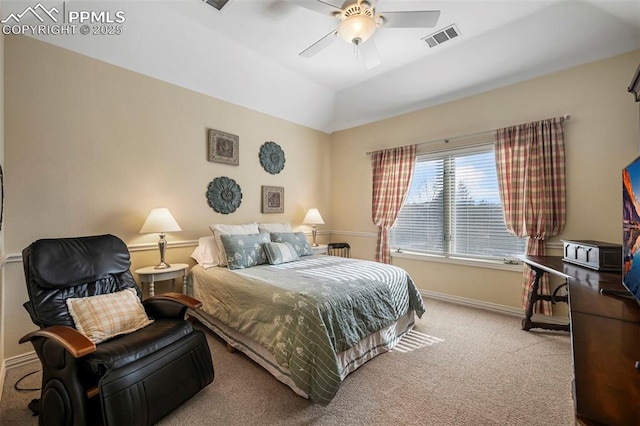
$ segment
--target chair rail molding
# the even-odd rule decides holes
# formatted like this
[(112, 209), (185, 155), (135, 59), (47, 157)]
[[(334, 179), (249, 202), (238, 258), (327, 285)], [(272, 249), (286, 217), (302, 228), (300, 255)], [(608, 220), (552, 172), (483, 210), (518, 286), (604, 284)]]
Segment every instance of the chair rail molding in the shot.
[(362, 237), (377, 238), (377, 233), (375, 232), (352, 231), (339, 230), (333, 230), (330, 234), (337, 235), (342, 235), (351, 236)]
[(11, 263), (22, 262), (22, 255), (20, 254), (10, 254), (5, 257), (3, 264)]
[[(151, 243), (145, 243), (133, 244), (127, 245), (130, 252), (134, 252), (156, 250), (158, 249), (158, 245), (156, 241)], [(175, 248), (190, 247), (194, 247), (198, 246), (198, 240), (185, 240), (183, 241), (174, 241), (167, 244), (167, 249)], [(4, 263), (22, 263), (22, 255), (19, 253), (14, 253), (6, 256)]]
[[(322, 231), (318, 231), (318, 235), (341, 235), (358, 237), (377, 238), (377, 233), (373, 232), (334, 230), (324, 230)], [(156, 242), (151, 242), (149, 243), (129, 244), (127, 246), (130, 252), (157, 250), (158, 246)], [(168, 249), (172, 248), (193, 247), (198, 246), (198, 240), (185, 240), (181, 241), (174, 241), (167, 244)], [(21, 253), (12, 253), (7, 255), (2, 263), (2, 264), (23, 262)], [(548, 249), (562, 249), (562, 242), (550, 242), (546, 244)], [(305, 235), (311, 236), (311, 232), (305, 232)]]
[[(132, 252), (142, 251), (157, 250), (158, 248), (158, 242), (153, 242), (149, 243), (129, 244), (127, 246), (129, 251)], [(181, 241), (175, 241), (167, 243), (167, 249), (172, 248), (193, 247), (198, 246), (198, 240), (185, 240)]]

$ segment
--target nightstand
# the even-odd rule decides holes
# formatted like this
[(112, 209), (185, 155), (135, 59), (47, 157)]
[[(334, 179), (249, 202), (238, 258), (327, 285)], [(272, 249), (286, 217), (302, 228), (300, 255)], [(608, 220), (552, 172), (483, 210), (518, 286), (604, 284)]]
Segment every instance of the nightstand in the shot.
[(168, 268), (164, 269), (156, 269), (155, 266), (151, 266), (138, 269), (134, 272), (139, 276), (140, 283), (149, 283), (149, 296), (152, 297), (155, 295), (155, 290), (154, 285), (156, 281), (174, 280), (176, 278), (182, 277), (183, 288), (182, 292), (186, 295), (186, 283), (187, 273), (189, 266), (188, 264), (179, 263), (173, 264)]
[(325, 244), (321, 244), (317, 246), (316, 247), (312, 246), (312, 250), (314, 254), (327, 254), (328, 250), (328, 246)]

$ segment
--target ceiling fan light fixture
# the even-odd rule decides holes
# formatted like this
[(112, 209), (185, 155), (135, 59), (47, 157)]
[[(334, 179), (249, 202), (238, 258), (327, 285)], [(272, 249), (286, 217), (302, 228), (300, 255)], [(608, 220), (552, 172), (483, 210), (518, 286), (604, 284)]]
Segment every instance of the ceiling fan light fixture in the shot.
[(337, 34), (348, 43), (359, 44), (368, 40), (374, 33), (377, 27), (375, 20), (371, 17), (366, 15), (359, 14), (353, 15), (347, 17), (338, 24)]
[(324, 14), (332, 16), (339, 20), (338, 27), (298, 54), (305, 58), (310, 58), (328, 46), (339, 37), (351, 44), (357, 59), (362, 52), (363, 63), (368, 69), (380, 64), (380, 59), (374, 40), (367, 42), (376, 32), (378, 27), (384, 26), (390, 28), (430, 28), (435, 26), (441, 14), (440, 10), (388, 11), (376, 14), (374, 0), (341, 0), (343, 7), (336, 6), (337, 0), (308, 0), (304, 1), (296, 0), (297, 5), (317, 11), (321, 8)]

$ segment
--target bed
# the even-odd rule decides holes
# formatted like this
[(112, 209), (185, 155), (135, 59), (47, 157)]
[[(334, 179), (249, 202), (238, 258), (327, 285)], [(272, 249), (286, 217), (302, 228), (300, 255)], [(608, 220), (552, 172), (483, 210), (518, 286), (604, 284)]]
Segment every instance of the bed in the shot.
[(327, 405), (336, 394), (343, 379), (370, 359), (393, 348), (401, 337), (413, 327), (415, 315), (422, 316), (425, 308), (419, 292), (408, 274), (399, 267), (367, 261), (323, 255), (303, 256), (297, 261), (273, 265), (263, 264), (244, 269), (194, 266), (188, 275), (187, 292), (203, 302), (203, 308), (190, 313), (223, 339), (231, 346), (243, 352), (300, 395), (322, 405)]

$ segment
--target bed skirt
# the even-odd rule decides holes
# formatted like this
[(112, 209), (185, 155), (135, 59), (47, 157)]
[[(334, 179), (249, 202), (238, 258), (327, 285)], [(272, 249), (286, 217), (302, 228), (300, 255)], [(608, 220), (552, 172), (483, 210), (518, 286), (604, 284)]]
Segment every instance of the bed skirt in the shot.
[[(308, 395), (294, 384), (290, 376), (290, 370), (277, 364), (274, 356), (263, 346), (251, 339), (237, 332), (201, 310), (189, 310), (188, 314), (195, 318), (219, 336), (232, 347), (242, 352), (265, 369), (277, 379), (288, 386), (297, 394), (308, 399)], [(414, 325), (414, 312), (410, 311), (405, 315), (401, 317), (394, 323), (374, 333), (363, 339), (351, 348), (337, 354), (341, 372), (341, 380), (371, 359), (378, 355), (393, 349), (404, 334), (410, 331)]]

